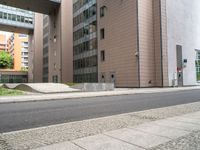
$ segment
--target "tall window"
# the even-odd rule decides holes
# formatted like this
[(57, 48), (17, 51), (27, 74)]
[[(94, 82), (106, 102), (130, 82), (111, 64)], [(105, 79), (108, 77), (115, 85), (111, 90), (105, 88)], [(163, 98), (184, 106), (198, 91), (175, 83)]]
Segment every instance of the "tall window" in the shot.
[(200, 50), (199, 50), (195, 53), (197, 53), (196, 62), (196, 71), (197, 77), (197, 81), (200, 82)]
[(101, 61), (104, 62), (105, 60), (105, 51), (103, 49), (101, 52)]
[(100, 17), (104, 17), (105, 16), (106, 6), (102, 6), (100, 9)]
[(101, 29), (100, 30), (100, 39), (104, 39), (105, 37), (105, 29), (103, 28)]

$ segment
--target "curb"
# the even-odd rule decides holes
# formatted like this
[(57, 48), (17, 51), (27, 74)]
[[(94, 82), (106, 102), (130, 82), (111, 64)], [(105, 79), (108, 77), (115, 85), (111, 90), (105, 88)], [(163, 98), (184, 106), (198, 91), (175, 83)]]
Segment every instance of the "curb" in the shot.
[[(40, 102), (58, 100), (79, 99), (84, 98), (88, 98), (103, 97), (120, 96), (130, 95), (143, 94), (151, 94), (162, 93), (179, 92), (194, 90), (200, 90), (200, 87), (197, 88), (193, 88), (181, 89), (175, 88), (177, 89), (170, 88), (172, 89), (166, 89), (158, 91), (157, 92), (154, 88), (155, 91), (150, 90), (148, 91), (136, 91), (132, 90), (128, 91), (114, 91), (117, 93), (108, 93), (110, 92), (104, 93), (106, 92), (102, 93), (101, 92), (97, 93), (91, 92), (86, 93), (80, 92), (70, 93), (66, 93), (67, 94), (62, 96), (64, 97), (59, 97), (60, 94), (36, 95), (35, 94), (35, 99), (33, 95), (28, 96), (27, 95), (23, 96), (11, 97), (6, 97), (0, 98), (0, 104), (18, 103), (31, 102)], [(69, 94), (76, 94), (74, 93), (79, 94), (85, 94), (83, 95), (78, 96), (66, 95)], [(18, 98), (14, 100), (9, 100), (13, 98)], [(32, 96), (32, 100), (30, 97)], [(60, 93), (63, 94), (65, 94), (64, 93)], [(87, 95), (90, 94), (92, 95)]]

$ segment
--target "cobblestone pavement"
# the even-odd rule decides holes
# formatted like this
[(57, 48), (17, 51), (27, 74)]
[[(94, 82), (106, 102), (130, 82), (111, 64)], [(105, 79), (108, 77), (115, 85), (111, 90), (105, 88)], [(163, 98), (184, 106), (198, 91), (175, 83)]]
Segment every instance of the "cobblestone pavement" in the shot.
[(166, 143), (158, 146), (151, 149), (149, 150), (200, 150), (200, 131), (195, 131), (186, 136), (181, 137), (177, 139)]
[[(132, 113), (113, 116), (82, 121), (63, 124), (33, 129), (8, 133), (0, 134), (0, 150), (8, 150), (12, 149), (17, 150), (25, 150), (32, 149), (49, 145), (62, 142), (74, 140), (85, 137), (95, 135), (106, 132), (123, 128), (128, 128), (126, 127), (134, 126), (145, 123), (158, 120), (190, 113), (200, 111), (200, 102), (196, 102), (198, 103), (194, 103), (169, 107), (150, 110), (139, 112)], [(196, 135), (189, 135), (194, 137), (193, 140), (200, 139)], [(177, 144), (181, 143), (182, 139), (178, 139), (181, 141), (177, 141)], [(164, 146), (162, 145), (155, 148), (161, 148)], [(168, 143), (167, 146), (170, 147), (170, 143)], [(188, 136), (184, 138), (187, 139)]]
[(8, 150), (12, 150), (12, 148), (9, 144), (8, 142), (7, 144), (7, 140), (3, 139), (0, 135), (0, 150), (6, 150), (4, 149)]
[(192, 113), (185, 115), (178, 116), (166, 119), (163, 119), (146, 123), (136, 126), (120, 129), (92, 136), (82, 138), (57, 144), (52, 145), (39, 148), (34, 150), (44, 150), (65, 149), (67, 146), (67, 150), (126, 150), (183, 150), (199, 150), (200, 146), (200, 111), (198, 112)]

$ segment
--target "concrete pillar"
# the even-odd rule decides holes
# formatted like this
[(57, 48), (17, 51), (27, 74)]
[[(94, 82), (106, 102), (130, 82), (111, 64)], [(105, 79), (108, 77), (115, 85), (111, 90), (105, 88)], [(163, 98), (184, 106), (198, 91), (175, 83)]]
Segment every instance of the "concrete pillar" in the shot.
[[(48, 38), (49, 42), (49, 48), (48, 55), (49, 59), (48, 66), (48, 73), (49, 82), (56, 82), (62, 83), (73, 82), (73, 2), (71, 1), (62, 0), (60, 7), (56, 9), (49, 14), (49, 34)], [(29, 36), (30, 46), (30, 58), (29, 62), (30, 62), (29, 78), (30, 78), (29, 82), (42, 82), (43, 70), (43, 15), (36, 14), (35, 19), (35, 25), (34, 34)]]
[(34, 45), (33, 41), (34, 43), (33, 39), (33, 35), (32, 34), (28, 36), (28, 44), (29, 42), (28, 50), (29, 54), (28, 52), (28, 81), (29, 83), (33, 83), (34, 81), (34, 60), (33, 62), (34, 58)]
[(167, 20), (166, 11), (166, 0), (154, 0), (153, 2), (154, 18), (153, 16), (154, 22), (154, 37), (155, 55), (155, 72), (156, 82), (155, 86), (162, 87), (168, 86), (168, 66), (167, 61), (168, 63), (167, 45), (167, 29), (166, 18)]
[(62, 52), (62, 59), (61, 63), (62, 79), (62, 83), (73, 82), (73, 1), (71, 0), (62, 0), (61, 11), (61, 32), (61, 36), (62, 42), (61, 40)]
[[(57, 80), (57, 82), (61, 82), (61, 54), (62, 56), (61, 51), (61, 24), (60, 26), (61, 18), (61, 12), (60, 8), (56, 10), (50, 14), (49, 19), (49, 28), (50, 32), (49, 37), (49, 82), (54, 82)], [(53, 78), (55, 78), (54, 81), (53, 80)]]
[(58, 82), (62, 83), (73, 82), (73, 23), (72, 25), (73, 20), (72, 18), (73, 12), (72, 5), (73, 7), (72, 1), (68, 1), (62, 0), (61, 2), (61, 6), (56, 10), (50, 14), (49, 19), (50, 34), (49, 39), (49, 82), (53, 82), (54, 77), (54, 81), (57, 76), (58, 78)]
[(35, 28), (33, 34), (30, 34), (29, 37), (29, 74), (28, 72), (29, 78), (29, 82), (34, 83), (41, 83), (42, 81), (42, 74), (43, 68), (42, 70), (43, 58), (43, 27), (42, 29), (43, 21), (43, 15), (41, 14), (37, 14), (36, 12), (35, 17)]

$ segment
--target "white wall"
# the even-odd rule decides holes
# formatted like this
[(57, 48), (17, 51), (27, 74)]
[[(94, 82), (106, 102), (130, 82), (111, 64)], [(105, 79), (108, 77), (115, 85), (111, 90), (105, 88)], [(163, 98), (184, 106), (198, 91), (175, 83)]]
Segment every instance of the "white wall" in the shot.
[(173, 74), (176, 72), (177, 68), (176, 63), (177, 65), (176, 58), (176, 45), (182, 45), (183, 47), (183, 59), (187, 59), (188, 61), (187, 66), (183, 71), (184, 81), (184, 85), (193, 85), (197, 84), (196, 77), (196, 73), (195, 64), (196, 54), (195, 49), (200, 49), (200, 0), (166, 0), (167, 4), (167, 16), (168, 22), (167, 20), (168, 32), (168, 53), (169, 59), (168, 63), (169, 69), (169, 85), (172, 85)]

